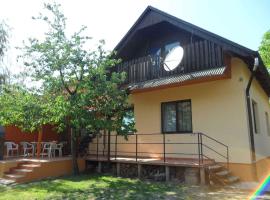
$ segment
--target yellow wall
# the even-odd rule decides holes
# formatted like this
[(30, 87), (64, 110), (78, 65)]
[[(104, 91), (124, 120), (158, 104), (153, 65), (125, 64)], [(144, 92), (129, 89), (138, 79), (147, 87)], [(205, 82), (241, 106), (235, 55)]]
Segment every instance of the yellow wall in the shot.
[[(248, 135), (246, 117), (246, 110), (245, 95), (244, 91), (246, 86), (243, 81), (239, 80), (245, 68), (244, 63), (237, 59), (232, 59), (232, 79), (221, 80), (209, 82), (186, 86), (177, 87), (142, 93), (132, 94), (132, 101), (134, 104), (137, 133), (161, 133), (161, 102), (165, 102), (186, 99), (191, 99), (192, 103), (192, 114), (193, 132), (202, 132), (228, 145), (230, 149), (231, 155), (230, 160), (233, 162), (246, 163), (250, 162), (250, 155), (245, 152), (249, 151)], [(213, 147), (220, 152), (226, 152), (223, 146), (212, 144)], [(204, 152), (209, 155), (209, 156), (221, 161), (216, 155), (209, 152)], [(179, 148), (175, 145), (175, 150)]]
[[(139, 134), (161, 133), (161, 103), (166, 102), (187, 99), (191, 99), (192, 105), (192, 114), (193, 132), (202, 132), (229, 146), (230, 163), (251, 163), (249, 135), (246, 106), (245, 90), (250, 74), (244, 62), (237, 58), (233, 58), (231, 63), (232, 65), (232, 75), (231, 79), (220, 80), (170, 88), (131, 94), (130, 100), (134, 105), (136, 128)], [(260, 114), (260, 129), (262, 133), (255, 136), (255, 142), (258, 160), (270, 155), (270, 138), (267, 134), (265, 121), (264, 112), (268, 110), (270, 118), (269, 102), (267, 96), (255, 80), (250, 91), (253, 99), (258, 102)], [(162, 157), (162, 154), (156, 154), (163, 152), (163, 145), (156, 145), (146, 144), (138, 146), (138, 151), (149, 152), (148, 154), (141, 154), (141, 156), (145, 156)], [(166, 152), (197, 153), (197, 145), (167, 145)], [(175, 135), (166, 134), (166, 142), (196, 142), (196, 138), (190, 134), (184, 135), (183, 134)], [(164, 138), (160, 135), (138, 136), (138, 142), (162, 142)], [(134, 152), (127, 154), (122, 153), (122, 155), (135, 155), (135, 144), (117, 145), (117, 151), (123, 151)], [(205, 143), (217, 151), (225, 155), (226, 151), (224, 147), (212, 142), (209, 140), (204, 140)], [(204, 153), (217, 161), (223, 162), (226, 161), (216, 154), (208, 150), (204, 149)], [(96, 150), (96, 145), (89, 145), (92, 153)], [(114, 150), (114, 137), (111, 140), (111, 151)], [(130, 136), (129, 143), (135, 142), (135, 136)], [(167, 155), (170, 157), (184, 157), (177, 155)], [(120, 136), (117, 141), (120, 142)]]
[[(255, 143), (256, 159), (258, 161), (265, 158), (270, 156), (270, 137), (268, 133), (267, 132), (267, 128), (266, 121), (265, 112), (268, 112), (268, 116), (270, 116), (269, 98), (268, 97), (259, 84), (257, 80), (255, 80), (252, 84), (251, 90), (250, 93), (251, 99), (252, 99), (257, 103), (258, 107), (258, 112), (259, 116), (258, 117), (259, 121), (258, 128), (258, 134), (255, 133), (254, 136)], [(244, 71), (244, 76), (246, 77), (250, 76), (250, 72), (247, 70)]]

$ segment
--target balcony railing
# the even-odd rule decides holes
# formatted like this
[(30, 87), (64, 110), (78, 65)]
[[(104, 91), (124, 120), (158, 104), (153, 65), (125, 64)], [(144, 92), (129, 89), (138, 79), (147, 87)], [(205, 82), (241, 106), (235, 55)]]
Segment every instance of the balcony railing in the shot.
[(178, 67), (171, 71), (166, 71), (164, 68), (163, 59), (158, 56), (152, 56), (150, 55), (125, 62), (117, 66), (116, 70), (119, 72), (127, 72), (127, 78), (125, 84), (137, 83), (149, 80), (156, 79), (163, 77), (175, 75), (185, 74), (197, 71), (200, 71), (222, 67), (224, 66), (223, 51), (221, 47), (214, 43), (205, 40), (205, 41), (196, 42), (185, 46), (183, 46), (184, 51), (184, 55), (182, 60)]

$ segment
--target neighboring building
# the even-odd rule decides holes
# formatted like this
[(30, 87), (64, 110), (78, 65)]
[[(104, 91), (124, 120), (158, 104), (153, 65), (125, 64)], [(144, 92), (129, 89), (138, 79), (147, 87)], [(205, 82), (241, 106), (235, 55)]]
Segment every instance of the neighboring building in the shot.
[[(127, 79), (125, 84), (130, 90), (130, 100), (134, 113), (139, 143), (148, 143), (148, 145), (139, 145), (141, 156), (146, 157), (162, 157), (163, 145), (157, 144), (152, 144), (166, 136), (166, 142), (179, 143), (167, 145), (167, 158), (194, 158), (198, 149), (193, 143), (191, 137), (197, 141), (197, 135), (191, 134), (201, 132), (217, 141), (212, 140), (205, 136), (203, 140), (203, 155), (218, 162), (226, 163), (227, 153), (226, 148), (223, 144), (228, 145), (229, 165), (231, 172), (244, 180), (252, 180), (257, 175), (260, 179), (269, 172), (270, 166), (269, 158), (270, 154), (270, 128), (269, 121), (270, 109), (269, 105), (270, 85), (270, 77), (258, 53), (203, 29), (181, 20), (152, 7), (148, 7), (116, 47), (118, 57), (123, 60), (123, 64), (117, 67), (117, 71), (127, 71)], [(164, 60), (169, 52), (177, 46), (181, 46), (183, 51), (183, 59), (179, 58), (180, 64), (174, 69), (164, 64)], [(254, 74), (250, 89), (250, 116), (247, 101), (248, 97), (248, 85), (254, 66), (254, 60), (257, 56), (259, 60), (259, 65)], [(117, 152), (132, 152), (121, 155), (134, 156), (134, 143), (129, 145), (122, 145), (117, 147)], [(115, 154), (115, 137), (110, 140), (111, 144), (111, 155)], [(90, 144), (90, 151), (94, 150), (95, 146)], [(134, 136), (130, 136), (131, 140), (126, 142), (134, 141)], [(158, 135), (141, 135), (154, 133)], [(182, 142), (191, 144), (178, 144)]]

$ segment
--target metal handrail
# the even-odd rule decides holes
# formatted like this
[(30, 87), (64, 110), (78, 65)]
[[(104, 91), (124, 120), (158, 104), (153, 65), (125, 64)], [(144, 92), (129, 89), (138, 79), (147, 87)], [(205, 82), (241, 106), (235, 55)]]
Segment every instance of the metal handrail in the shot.
[[(197, 142), (167, 142), (166, 139), (166, 134), (157, 133), (137, 134), (139, 133), (134, 134), (130, 134), (127, 136), (134, 136), (135, 138), (135, 142), (128, 142), (126, 143), (122, 142), (118, 142), (118, 141), (117, 137), (121, 135), (114, 134), (116, 135), (110, 135), (110, 137), (116, 137), (115, 139), (114, 146), (115, 144), (114, 150), (109, 151), (115, 153), (114, 158), (116, 161), (118, 153), (133, 153), (135, 154), (136, 162), (138, 161), (138, 154), (143, 154), (150, 153), (152, 152), (141, 152), (138, 150), (139, 146), (137, 145), (149, 145), (158, 144), (163, 145), (163, 152), (155, 152), (155, 154), (159, 154), (162, 155), (163, 153), (163, 161), (165, 164), (166, 160), (166, 155), (189, 155), (198, 156), (199, 163), (199, 167), (202, 167), (204, 163), (204, 158), (210, 159), (203, 151), (204, 147), (210, 150), (220, 156), (226, 159), (227, 163), (227, 167), (229, 168), (229, 151), (228, 146), (221, 142), (203, 133), (198, 132), (200, 133), (193, 133), (189, 134), (192, 135), (196, 136), (197, 134)], [(198, 153), (190, 153), (176, 152), (170, 153), (172, 152), (166, 152), (166, 145), (176, 145), (174, 144), (185, 145), (198, 145)], [(225, 147), (226, 149), (226, 155), (224, 155), (204, 143), (203, 140), (204, 137), (209, 139), (214, 142)], [(138, 142), (138, 137), (141, 135), (157, 135), (162, 136), (162, 142)], [(129, 144), (135, 145), (135, 152), (119, 151), (118, 152), (117, 145), (131, 145)], [(96, 157), (98, 160), (99, 156), (99, 146), (100, 142), (97, 136), (97, 142), (92, 142), (92, 144), (96, 144), (97, 145), (96, 150), (88, 150), (91, 151), (96, 151)], [(170, 135), (181, 135), (178, 133), (170, 133)], [(108, 160), (112, 159), (108, 157)]]
[(221, 142), (203, 133), (198, 133), (200, 134), (218, 143), (224, 146), (224, 147), (228, 147), (228, 146)]
[[(202, 136), (203, 136), (219, 144), (224, 147), (225, 147), (226, 151), (226, 155), (224, 155), (219, 152), (218, 152), (212, 148), (207, 145), (203, 143), (202, 142), (201, 148), (205, 147), (213, 152), (214, 152), (218, 155), (226, 159), (226, 166), (229, 170), (229, 147), (223, 143), (215, 139), (210, 136), (207, 135), (203, 133), (197, 133), (200, 134)], [(201, 154), (204, 156), (202, 157), (210, 158), (205, 155), (205, 154)]]

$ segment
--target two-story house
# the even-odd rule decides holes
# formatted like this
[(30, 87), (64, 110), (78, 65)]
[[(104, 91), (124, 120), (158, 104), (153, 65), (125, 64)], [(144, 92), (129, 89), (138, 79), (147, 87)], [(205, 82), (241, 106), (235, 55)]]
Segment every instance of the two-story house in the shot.
[[(130, 91), (130, 102), (136, 125), (137, 133), (130, 136), (128, 141), (111, 136), (108, 147), (110, 156), (134, 157), (147, 158), (158, 158), (166, 162), (184, 159), (188, 160), (201, 159), (205, 162), (213, 159), (215, 163), (228, 164), (231, 173), (245, 180), (253, 180), (257, 177), (261, 178), (270, 171), (270, 128), (269, 121), (270, 109), (269, 105), (270, 85), (270, 78), (267, 70), (257, 51), (252, 50), (161, 11), (152, 7), (147, 8), (115, 48), (117, 56), (124, 61), (114, 70), (125, 71), (127, 75), (125, 85)], [(96, 146), (90, 144), (90, 152), (94, 153)], [(169, 56), (172, 60), (166, 60)]]

